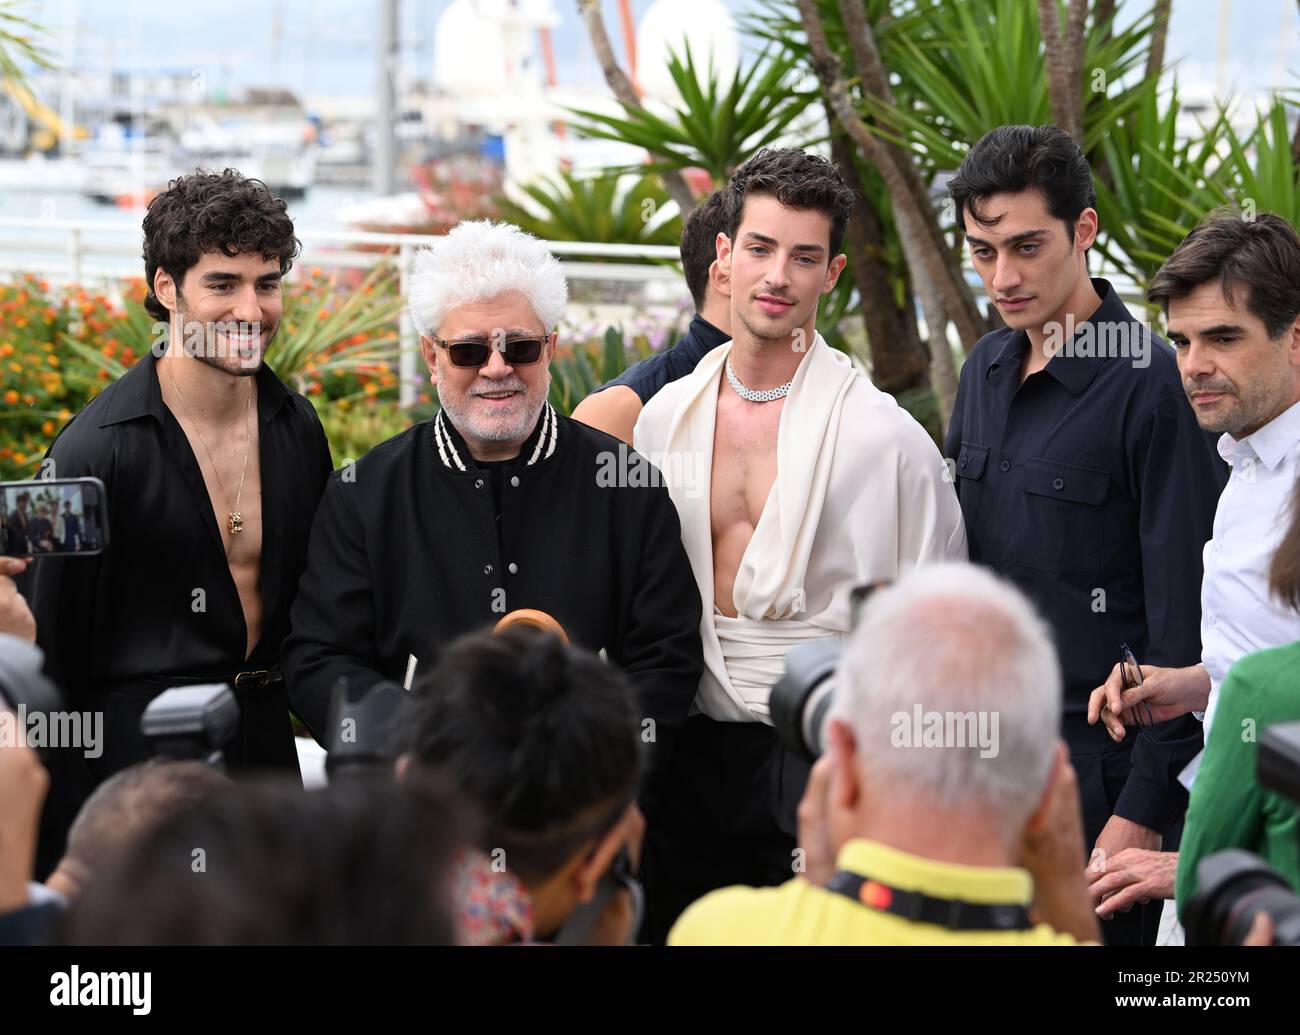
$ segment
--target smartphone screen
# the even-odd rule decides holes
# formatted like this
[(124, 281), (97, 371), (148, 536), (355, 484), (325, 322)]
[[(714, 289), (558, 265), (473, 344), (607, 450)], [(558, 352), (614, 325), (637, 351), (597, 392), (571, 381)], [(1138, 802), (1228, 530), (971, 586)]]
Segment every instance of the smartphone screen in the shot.
[(103, 506), (105, 496), (103, 483), (97, 478), (76, 478), (0, 483), (0, 552), (7, 556), (40, 558), (51, 556), (96, 556), (106, 547), (107, 535)]

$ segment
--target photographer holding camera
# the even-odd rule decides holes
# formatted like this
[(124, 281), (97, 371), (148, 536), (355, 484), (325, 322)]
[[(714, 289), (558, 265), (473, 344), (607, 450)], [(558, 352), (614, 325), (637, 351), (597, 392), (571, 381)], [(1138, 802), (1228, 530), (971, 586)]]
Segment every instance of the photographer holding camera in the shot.
[(625, 674), (585, 651), (567, 646), (553, 635), (518, 628), (499, 633), (466, 635), (446, 649), (434, 674), (414, 686), (408, 715), (397, 726), (398, 774), (404, 783), (425, 767), (444, 771), (482, 815), (486, 827), (476, 852), (465, 852), (457, 866), (455, 890), (463, 938), (473, 944), (545, 941), (626, 944), (636, 929), (638, 891), (627, 874), (635, 866), (643, 824), (634, 803), (643, 767), (637, 696)]
[(798, 815), (803, 874), (775, 889), (732, 888), (714, 892), (688, 908), (673, 929), (668, 944), (879, 944), (1068, 945), (1099, 939), (1099, 927), (1087, 897), (1077, 782), (1059, 735), (1062, 688), (1060, 670), (1048, 628), (1020, 592), (978, 567), (932, 563), (871, 596), (845, 649), (826, 732), (828, 751), (815, 765)]

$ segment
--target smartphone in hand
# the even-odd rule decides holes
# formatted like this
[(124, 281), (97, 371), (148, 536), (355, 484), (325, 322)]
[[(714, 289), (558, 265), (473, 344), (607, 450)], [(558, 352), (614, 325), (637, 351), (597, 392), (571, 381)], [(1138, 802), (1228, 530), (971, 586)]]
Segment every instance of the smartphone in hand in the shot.
[(107, 522), (104, 510), (105, 488), (98, 478), (84, 477), (71, 479), (50, 479), (25, 482), (0, 482), (0, 554), (17, 557), (86, 557), (100, 555), (107, 546)]

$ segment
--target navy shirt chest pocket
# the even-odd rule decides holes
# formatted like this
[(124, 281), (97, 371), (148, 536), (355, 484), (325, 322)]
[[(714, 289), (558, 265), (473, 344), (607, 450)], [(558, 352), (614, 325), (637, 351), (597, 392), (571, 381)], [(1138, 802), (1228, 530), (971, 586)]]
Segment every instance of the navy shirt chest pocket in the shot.
[(1110, 490), (1110, 473), (1106, 470), (1032, 457), (1023, 463), (1023, 496), (1020, 527), (1016, 540), (1020, 563), (1044, 571), (1074, 574), (1093, 574), (1099, 571), (1105, 535), (1106, 503)]
[(962, 441), (958, 455), (953, 463), (953, 473), (959, 501), (968, 530), (973, 529), (978, 511), (983, 477), (990, 447)]

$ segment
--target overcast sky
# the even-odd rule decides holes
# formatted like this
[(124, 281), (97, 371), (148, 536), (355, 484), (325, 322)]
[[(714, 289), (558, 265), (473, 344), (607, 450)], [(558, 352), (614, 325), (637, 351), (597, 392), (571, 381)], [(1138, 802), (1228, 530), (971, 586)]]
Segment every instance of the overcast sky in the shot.
[[(64, 30), (77, 24), (77, 63), (83, 66), (180, 70), (206, 69), (211, 83), (236, 90), (249, 85), (285, 85), (304, 97), (368, 93), (375, 76), (372, 52), (379, 0), (223, 0), (216, 4), (146, 0), (31, 0), (24, 9), (51, 30), (51, 50), (61, 61), (72, 34)], [(1300, 91), (1300, 18), (1295, 0), (1234, 0), (1229, 6), (1227, 41), (1229, 86), (1248, 91), (1278, 86)], [(1168, 55), (1183, 61), (1184, 75), (1214, 83), (1221, 7), (1219, 0), (1174, 0)], [(402, 0), (403, 70), (410, 76), (426, 75), (432, 65), (434, 23), (450, 0)], [(553, 38), (562, 81), (599, 83), (600, 76), (573, 0), (554, 0), (562, 21)], [(617, 9), (613, 0), (603, 0), (612, 36), (617, 34)], [(727, 6), (738, 12), (752, 7), (750, 0), (727, 0)], [(1146, 0), (1130, 0), (1122, 6), (1133, 11), (1147, 8)], [(637, 16), (649, 8), (651, 0), (632, 0)]]

